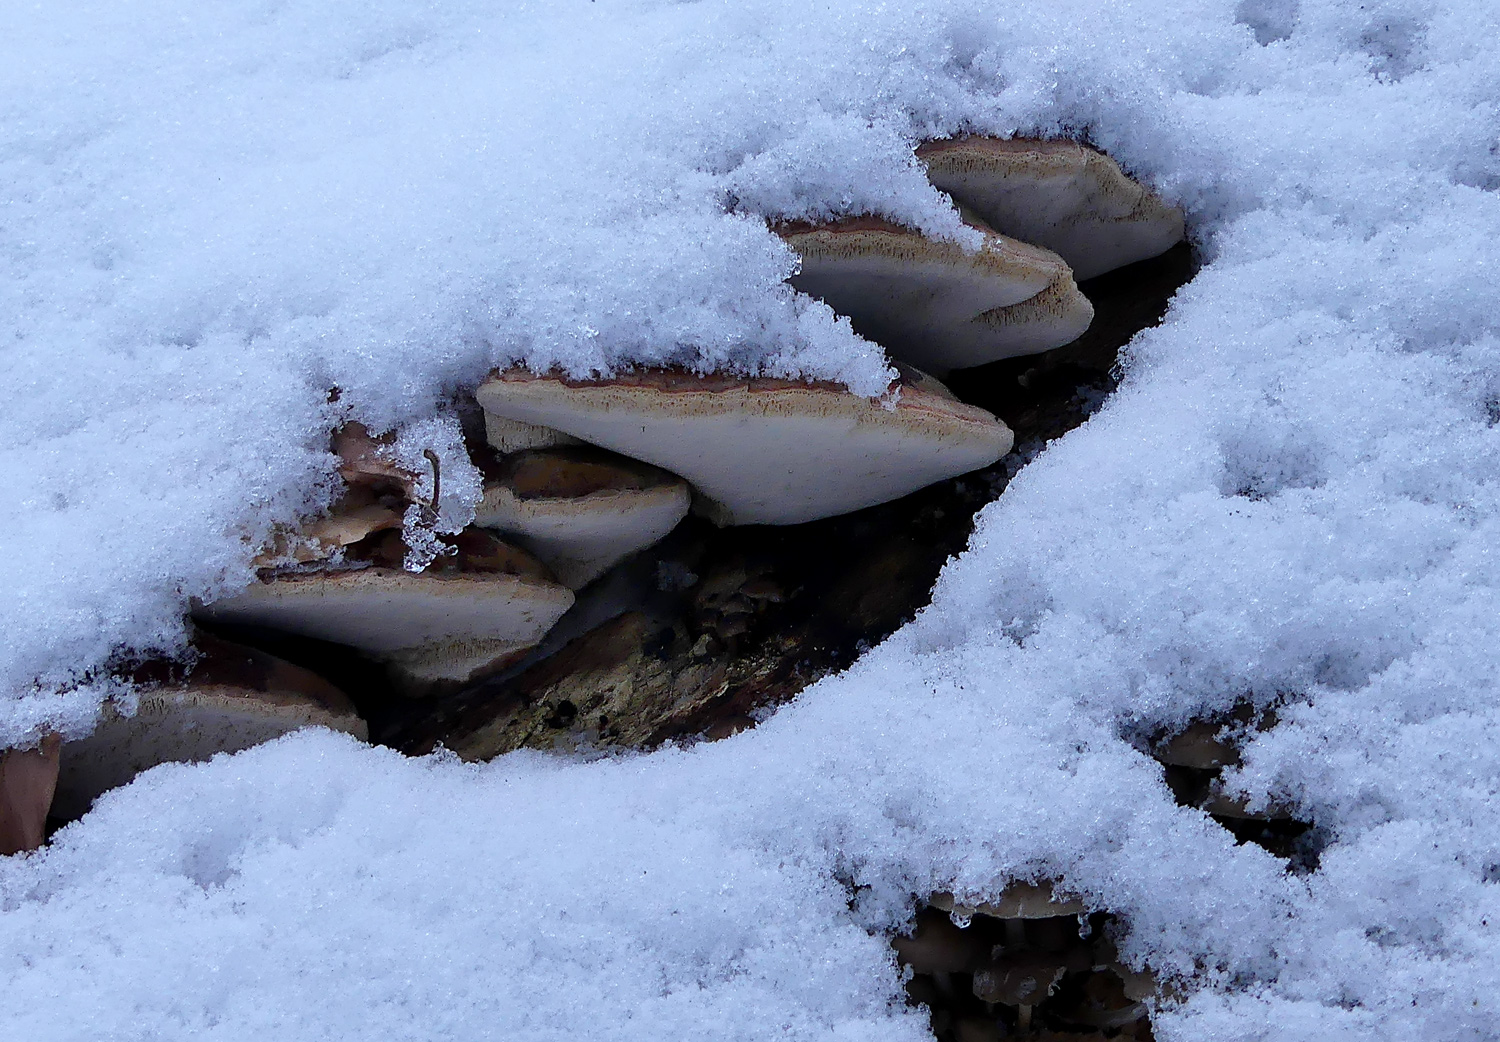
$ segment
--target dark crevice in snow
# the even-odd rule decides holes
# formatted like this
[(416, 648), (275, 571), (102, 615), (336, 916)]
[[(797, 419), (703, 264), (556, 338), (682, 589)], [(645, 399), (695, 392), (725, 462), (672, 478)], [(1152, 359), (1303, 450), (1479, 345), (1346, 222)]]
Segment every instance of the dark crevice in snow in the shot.
[[(619, 565), (587, 587), (541, 645), (502, 673), (438, 698), (414, 698), (402, 693), (385, 665), (346, 646), (271, 629), (201, 620), (203, 632), (258, 649), (315, 672), (349, 695), (374, 741), (415, 755), (443, 746), (468, 759), (485, 759), (522, 746), (584, 750), (601, 747), (649, 748), (667, 741), (716, 740), (753, 725), (810, 683), (843, 668), (909, 621), (928, 603), (939, 572), (969, 541), (976, 512), (999, 495), (1014, 475), (1050, 441), (1083, 423), (1116, 387), (1119, 351), (1137, 332), (1160, 321), (1171, 296), (1196, 270), (1191, 246), (1183, 244), (1158, 257), (1082, 283), (1097, 315), (1087, 334), (1065, 348), (954, 373), (948, 382), (955, 394), (998, 415), (1015, 433), (1019, 449), (990, 468), (938, 483), (891, 503), (802, 525), (720, 527), (690, 516), (665, 540)], [(370, 537), (377, 550), (400, 533), (386, 530)], [(400, 567), (400, 551), (384, 564)]]
[(1166, 781), (1180, 804), (1205, 810), (1213, 820), (1232, 834), (1238, 843), (1255, 843), (1275, 856), (1284, 859), (1294, 873), (1305, 874), (1316, 870), (1325, 840), (1311, 823), (1300, 820), (1273, 804), (1263, 808), (1250, 809), (1241, 801), (1225, 797), (1220, 788), (1223, 772), (1179, 766), (1168, 766), (1164, 768)]
[(997, 415), (1015, 432), (1019, 449), (990, 468), (933, 485), (894, 502), (802, 525), (719, 527), (691, 516), (661, 543), (629, 559), (587, 587), (542, 644), (508, 670), (437, 699), (404, 696), (383, 665), (345, 646), (269, 629), (208, 622), (206, 632), (268, 652), (318, 673), (349, 694), (375, 741), (412, 754), (445, 747), (469, 759), (486, 759), (521, 746), (582, 749), (610, 746), (649, 748), (664, 742), (720, 738), (752, 725), (815, 680), (839, 670), (906, 623), (928, 602), (940, 570), (967, 545), (976, 512), (1000, 494), (1014, 475), (1049, 442), (1084, 422), (1115, 388), (1120, 349), (1140, 330), (1159, 322), (1172, 295), (1196, 270), (1191, 247), (1184, 243), (1156, 259), (1135, 264), (1081, 284), (1097, 311), (1088, 333), (1064, 348), (954, 373), (947, 382), (956, 395)]

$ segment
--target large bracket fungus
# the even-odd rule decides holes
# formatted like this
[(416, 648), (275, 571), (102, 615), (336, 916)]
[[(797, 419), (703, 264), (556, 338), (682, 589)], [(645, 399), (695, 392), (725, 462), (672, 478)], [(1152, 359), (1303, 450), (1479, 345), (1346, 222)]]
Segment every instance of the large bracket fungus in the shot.
[(1071, 266), (1075, 278), (1084, 281), (1124, 265), (1157, 256), (1184, 239), (1183, 211), (1168, 205), (1123, 172), (1113, 158), (1073, 141), (968, 137), (928, 142), (916, 150), (933, 185), (948, 193), (998, 232), (1052, 250)]
[(711, 503), (711, 515), (721, 524), (794, 524), (843, 513), (893, 499), (938, 480), (987, 466), (1010, 450), (1012, 433), (988, 412), (961, 403), (935, 381), (910, 373), (891, 388), (898, 393), (889, 407), (830, 384), (771, 379), (697, 375), (669, 370), (643, 370), (606, 380), (580, 381), (513, 370), (491, 376), (475, 393), (486, 412), (560, 430), (579, 439), (667, 469), (689, 480)]
[(856, 331), (886, 347), (896, 358), (943, 377), (950, 371), (1062, 346), (1084, 333), (1093, 317), (1092, 306), (1078, 290), (1067, 264), (1053, 252), (979, 228), (984, 242), (976, 251), (936, 240), (876, 217), (857, 217), (822, 225), (787, 225), (779, 234), (801, 257), (801, 268), (790, 284), (849, 317)]
[(434, 683), (462, 683), (500, 666), (536, 643), (573, 603), (573, 592), (553, 581), (543, 565), (511, 547), (503, 556), (467, 561), (465, 571), (410, 573), (396, 568), (380, 567), (272, 576), (234, 597), (201, 607), (200, 614), (206, 621), (280, 629), (354, 647), (387, 661), (404, 681), (417, 688)]
[(260, 581), (236, 596), (200, 606), (197, 613), (203, 621), (281, 630), (354, 647), (386, 662), (407, 692), (422, 695), (444, 685), (460, 684), (504, 666), (519, 653), (534, 645), (572, 604), (574, 595), (534, 556), (474, 527), (445, 539), (423, 532), (433, 546), (420, 571), (412, 570), (409, 515), (436, 522), (441, 505), (441, 470), (434, 450), (424, 453), (432, 466), (430, 503), (419, 502), (419, 475), (389, 458), (389, 439), (372, 438), (362, 426), (350, 423), (335, 433), (333, 442), (347, 490), (333, 512), (291, 533), (279, 533), (274, 546), (259, 557)]
[(131, 714), (106, 705), (92, 734), (62, 746), (60, 770), (51, 816), (67, 821), (82, 815), (98, 795), (161, 763), (205, 761), (217, 753), (238, 751), (306, 726), (321, 726), (367, 739), (367, 727), (345, 694), (317, 674), (262, 652), (199, 632), (195, 637), (196, 661), (184, 676), (157, 664), (140, 675), (137, 705)]

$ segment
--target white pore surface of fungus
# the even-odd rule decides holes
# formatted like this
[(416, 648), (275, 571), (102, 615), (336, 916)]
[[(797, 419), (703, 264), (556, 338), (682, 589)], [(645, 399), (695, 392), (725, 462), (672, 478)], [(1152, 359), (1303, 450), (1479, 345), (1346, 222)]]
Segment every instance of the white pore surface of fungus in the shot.
[[(560, 0), (536, 5), (144, 1), (9, 6), (0, 38), (1, 461), (13, 489), (0, 615), (0, 740), (22, 742), (40, 726), (86, 727), (101, 691), (93, 672), (118, 648), (177, 647), (186, 599), (237, 589), (264, 534), (330, 495), (326, 430), (344, 417), (385, 428), (426, 416), (447, 393), (512, 360), (582, 375), (637, 360), (841, 379), (870, 392), (888, 379), (878, 351), (781, 283), (795, 262), (762, 221), (871, 211), (955, 239), (963, 230), (910, 155), (918, 138), (960, 131), (1084, 134), (1185, 210), (1206, 264), (1161, 325), (1131, 345), (1123, 387), (1088, 424), (1041, 452), (995, 504), (917, 622), (756, 729), (721, 743), (586, 763), (525, 753), (480, 766), (401, 756), (326, 733), (307, 733), (201, 766), (163, 766), (107, 798), (39, 855), (0, 860), (0, 1019), (9, 1038), (50, 1039), (924, 1039), (883, 937), (921, 892), (995, 893), (1010, 875), (1052, 876), (1128, 922), (1127, 957), (1192, 977), (1155, 1023), (1164, 1040), (1488, 1039), (1500, 1019), (1500, 193), (1497, 9), (1482, 0), (854, 2)], [(1329, 838), (1320, 870), (1303, 878), (1170, 798), (1159, 769), (1125, 739), (1245, 699), (1286, 703), (1232, 777), (1248, 796), (1291, 803)]]

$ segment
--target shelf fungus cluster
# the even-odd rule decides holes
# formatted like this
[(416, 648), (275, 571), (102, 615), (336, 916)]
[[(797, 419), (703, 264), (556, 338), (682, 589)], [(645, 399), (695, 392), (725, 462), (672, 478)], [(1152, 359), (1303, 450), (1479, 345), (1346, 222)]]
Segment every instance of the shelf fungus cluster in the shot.
[[(432, 470), (426, 477), (405, 468), (355, 424), (334, 436), (347, 491), (328, 516), (281, 540), (261, 559), (260, 580), (239, 595), (202, 606), (197, 613), (204, 622), (283, 631), (354, 648), (386, 664), (397, 684), (413, 695), (468, 681), (505, 665), (538, 641), (573, 603), (573, 594), (538, 557), (488, 530), (470, 525), (440, 541), (435, 532), (442, 503), (442, 470), (436, 450), (423, 450)], [(439, 544), (422, 557), (412, 560), (429, 541)]]
[[(654, 640), (664, 627), (625, 607), (578, 621), (598, 609), (574, 601), (623, 573), (615, 566), (666, 538), (692, 512), (704, 526), (798, 526), (889, 503), (926, 487), (992, 466), (1012, 448), (1014, 433), (989, 410), (961, 399), (936, 378), (1069, 344), (1088, 331), (1095, 312), (1078, 281), (1165, 252), (1183, 238), (1182, 216), (1124, 175), (1112, 159), (1074, 143), (969, 138), (925, 144), (917, 153), (936, 187), (950, 194), (978, 244), (942, 241), (871, 215), (819, 224), (779, 224), (774, 229), (802, 260), (791, 286), (823, 301), (887, 351), (898, 375), (881, 398), (871, 400), (829, 383), (645, 368), (589, 380), (513, 369), (493, 372), (473, 393), (481, 412), (457, 440), (373, 434), (351, 422), (332, 435), (344, 488), (327, 513), (277, 535), (256, 560), (258, 580), (233, 596), (193, 606), (203, 632), (196, 669), (142, 691), (135, 712), (108, 709), (90, 738), (5, 753), (0, 767), (0, 839), (19, 850), (41, 842), (36, 805), (66, 819), (81, 813), (94, 796), (156, 762), (199, 759), (312, 722), (363, 735), (365, 725), (340, 690), (301, 667), (263, 657), (272, 651), (320, 670), (368, 704), (370, 681), (406, 705), (440, 705), (526, 667), (531, 688), (551, 690), (535, 663), (554, 643), (576, 659), (595, 633), (610, 635), (609, 655), (583, 655), (593, 672), (668, 693), (632, 703), (612, 696), (586, 703), (599, 733), (659, 739), (689, 725), (711, 734), (729, 733), (699, 675), (719, 676), (707, 646), (735, 642), (777, 598), (744, 596), (715, 605), (710, 622), (677, 627), (693, 668), (657, 667), (621, 644)], [(796, 685), (806, 656), (791, 640), (762, 664), (759, 688), (784, 693)], [(500, 725), (491, 714), (479, 731), (523, 735), (545, 723)], [(475, 744), (487, 756), (512, 747), (510, 737)], [(334, 659), (359, 663), (355, 676), (324, 668)], [(571, 702), (560, 697), (537, 720), (553, 720)], [(662, 719), (623, 719), (647, 703)], [(839, 591), (836, 602), (864, 611), (859, 596)], [(233, 650), (210, 633), (262, 646)], [(298, 648), (337, 648), (325, 656), (296, 654)], [(732, 708), (736, 722), (755, 706), (747, 701)], [(225, 661), (239, 663), (238, 674), (225, 680)]]
[(916, 916), (911, 932), (892, 939), (900, 965), (911, 971), (906, 986), (909, 1002), (928, 1008), (937, 1042), (999, 1042), (1000, 1038), (1067, 1039), (1071, 1042), (1142, 1041), (1152, 1039), (1148, 1004), (1159, 992), (1152, 976), (1122, 963), (1110, 938), (1111, 918), (1105, 913), (1087, 914), (1082, 904), (1056, 896), (1050, 883), (1012, 883), (997, 902), (965, 906), (946, 893), (934, 894)]

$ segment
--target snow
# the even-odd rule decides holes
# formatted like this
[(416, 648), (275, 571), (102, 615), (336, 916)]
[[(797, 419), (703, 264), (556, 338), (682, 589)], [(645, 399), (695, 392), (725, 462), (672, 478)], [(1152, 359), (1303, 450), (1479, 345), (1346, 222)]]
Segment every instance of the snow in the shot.
[(403, 520), (403, 540), (409, 549), (404, 564), (411, 571), (422, 572), (444, 551), (435, 533), (457, 534), (474, 521), (476, 508), (483, 497), (483, 477), (469, 457), (460, 420), (455, 415), (440, 415), (414, 421), (400, 426), (392, 443), (382, 453), (398, 466), (417, 476), (413, 495), (416, 501), (407, 507)]
[[(333, 465), (323, 434), (346, 416), (384, 428), (418, 421), (501, 361), (585, 372), (655, 360), (842, 379), (864, 393), (885, 383), (880, 353), (782, 284), (795, 263), (762, 220), (871, 210), (949, 236), (959, 228), (909, 156), (917, 138), (962, 130), (1084, 134), (1186, 210), (1206, 264), (1160, 326), (1132, 344), (1121, 391), (1017, 475), (915, 623), (754, 730), (716, 744), (587, 762), (518, 753), (488, 765), (413, 759), (313, 732), (198, 767), (165, 766), (110, 796), (39, 855), (0, 860), (0, 1018), (21, 1038), (925, 1038), (882, 937), (932, 888), (983, 895), (1015, 876), (1051, 876), (1128, 923), (1127, 954), (1191, 979), (1155, 1020), (1162, 1039), (1478, 1039), (1495, 1035), (1500, 906), (1500, 531), (1500, 175), (1496, 9), (1474, 0), (923, 3), (619, 2), (498, 5), (143, 2), (7, 8), (0, 66), (0, 312), (7, 327), (0, 462), (14, 483), (0, 652), (0, 741), (22, 741), (44, 723), (84, 729), (103, 691), (97, 670), (120, 650), (177, 647), (186, 601), (236, 588), (269, 528), (327, 501)], [(1251, 798), (1290, 801), (1331, 839), (1318, 871), (1302, 878), (1172, 799), (1139, 737), (1244, 699), (1278, 704), (1279, 726), (1253, 738), (1236, 781)]]

